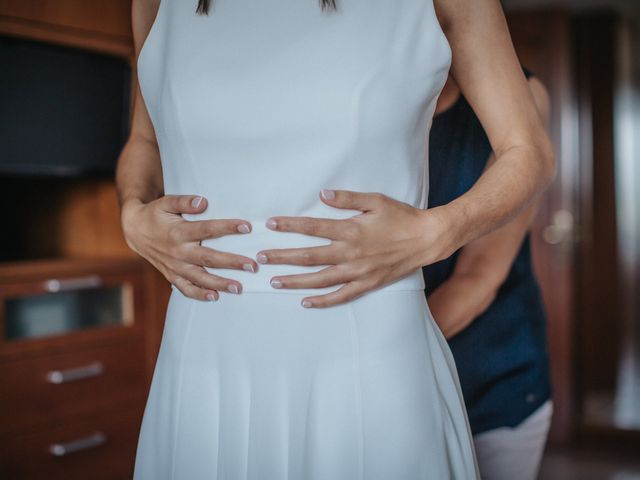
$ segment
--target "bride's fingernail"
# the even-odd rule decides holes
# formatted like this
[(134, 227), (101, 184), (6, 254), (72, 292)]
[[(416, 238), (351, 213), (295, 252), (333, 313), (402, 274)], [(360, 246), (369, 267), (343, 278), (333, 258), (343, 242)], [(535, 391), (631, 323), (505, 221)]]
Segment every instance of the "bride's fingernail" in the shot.
[(270, 282), (271, 286), (274, 288), (281, 288), (282, 284), (282, 283), (280, 280), (276, 279), (272, 279)]
[(275, 229), (277, 227), (277, 223), (275, 219), (270, 219), (266, 222), (266, 226), (271, 229)]
[(239, 293), (239, 290), (237, 286), (238, 285), (232, 284), (231, 283), (228, 287), (228, 291), (235, 294)]
[(335, 193), (333, 190), (327, 189), (322, 189), (321, 191), (321, 195), (327, 200), (331, 200), (335, 198)]
[(203, 197), (199, 196), (197, 197), (195, 197), (192, 201), (192, 205), (194, 208), (198, 208), (200, 205), (203, 199)]
[(214, 294), (213, 293), (209, 293), (206, 295), (206, 299), (209, 301), (215, 301), (217, 300)]
[(254, 264), (249, 263), (245, 263), (244, 265), (243, 263), (243, 270), (253, 272), (255, 272), (253, 265)]
[(250, 229), (248, 225), (246, 224), (240, 224), (237, 228), (237, 230), (241, 233), (249, 233), (250, 231)]
[(308, 300), (303, 300), (301, 304), (303, 307), (308, 308), (312, 307), (312, 302)]
[(262, 253), (259, 253), (256, 258), (257, 262), (262, 264), (266, 264), (268, 260), (266, 255)]

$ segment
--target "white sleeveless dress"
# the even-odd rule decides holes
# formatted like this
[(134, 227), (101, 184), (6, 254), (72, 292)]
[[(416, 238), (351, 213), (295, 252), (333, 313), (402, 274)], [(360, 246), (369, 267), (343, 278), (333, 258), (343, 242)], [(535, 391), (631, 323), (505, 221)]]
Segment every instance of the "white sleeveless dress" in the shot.
[[(432, 0), (338, 0), (338, 11), (322, 11), (317, 0), (216, 0), (208, 16), (195, 14), (197, 0), (163, 0), (138, 59), (139, 84), (158, 139), (166, 194), (202, 194), (210, 201), (206, 212), (186, 219), (239, 218), (252, 222), (253, 232), (202, 241), (204, 246), (254, 257), (260, 249), (327, 245), (329, 239), (268, 230), (264, 222), (272, 215), (295, 215), (343, 219), (362, 212), (325, 206), (317, 196), (322, 187), (382, 193), (420, 208), (427, 208), (427, 138), (437, 97), (446, 80), (452, 53), (437, 20)], [(315, 289), (273, 289), (268, 281), (274, 276), (321, 270), (323, 266), (263, 265), (256, 273), (227, 269), (207, 270), (242, 282), (243, 292), (237, 295), (221, 292), (219, 302), (200, 302), (172, 290), (159, 354), (140, 432), (135, 468), (135, 479), (370, 480), (474, 479), (478, 476), (471, 435), (452, 355), (427, 306), (421, 269), (352, 301), (327, 308), (304, 308), (299, 303), (304, 296), (332, 291), (340, 286)]]

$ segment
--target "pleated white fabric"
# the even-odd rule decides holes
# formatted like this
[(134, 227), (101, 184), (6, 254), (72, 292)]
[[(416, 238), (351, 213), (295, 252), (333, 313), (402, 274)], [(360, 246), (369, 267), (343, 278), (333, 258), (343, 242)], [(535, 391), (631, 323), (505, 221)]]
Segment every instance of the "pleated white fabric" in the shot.
[[(138, 59), (138, 81), (158, 139), (166, 194), (203, 194), (210, 202), (205, 213), (185, 219), (240, 218), (252, 221), (252, 233), (205, 240), (203, 246), (253, 256), (261, 249), (322, 245), (329, 240), (300, 234), (271, 231), (263, 225), (272, 214), (346, 218), (362, 212), (329, 207), (317, 198), (321, 187), (383, 193), (419, 208), (426, 208), (428, 132), (439, 93), (446, 80), (452, 55), (430, 0), (338, 0), (338, 11), (322, 12), (316, 0), (216, 0), (209, 16), (195, 15), (196, 0), (163, 0)], [(186, 298), (176, 288), (172, 291), (161, 347), (139, 437), (134, 477), (139, 480), (185, 479), (240, 480), (373, 480), (476, 479), (477, 473), (472, 440), (452, 357), (427, 308), (421, 269), (348, 303), (319, 310), (300, 307), (302, 297), (337, 289), (274, 290), (268, 281), (275, 275), (318, 271), (322, 266), (264, 265), (257, 272), (207, 268), (213, 273), (240, 280), (244, 291), (239, 295), (222, 293), (220, 302), (206, 303)]]
[(377, 480), (473, 479), (477, 476), (472, 442), (452, 356), (444, 338), (434, 323), (422, 292), (414, 290), (376, 291), (345, 304), (323, 309), (303, 309), (299, 304), (302, 295), (258, 292), (225, 297), (218, 303), (204, 303), (186, 298), (175, 288), (171, 295), (161, 347), (140, 434), (135, 479)]

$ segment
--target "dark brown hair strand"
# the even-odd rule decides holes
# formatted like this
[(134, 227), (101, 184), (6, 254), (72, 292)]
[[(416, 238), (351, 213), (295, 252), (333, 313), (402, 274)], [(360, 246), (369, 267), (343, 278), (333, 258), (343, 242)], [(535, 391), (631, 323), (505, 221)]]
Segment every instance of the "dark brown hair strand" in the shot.
[[(198, 0), (198, 4), (196, 9), (196, 13), (200, 15), (208, 15), (212, 1), (213, 0)], [(336, 10), (336, 0), (320, 0), (320, 5), (323, 10)]]

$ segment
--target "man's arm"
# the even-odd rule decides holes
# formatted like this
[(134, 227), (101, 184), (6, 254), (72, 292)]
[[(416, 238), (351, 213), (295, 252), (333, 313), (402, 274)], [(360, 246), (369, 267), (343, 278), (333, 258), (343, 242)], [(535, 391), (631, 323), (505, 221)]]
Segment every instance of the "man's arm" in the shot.
[(495, 155), (495, 161), (468, 192), (445, 205), (427, 210), (424, 219), (437, 218), (446, 226), (442, 243), (450, 246), (444, 255), (434, 255), (433, 247), (426, 238), (420, 252), (419, 265), (427, 265), (444, 257), (483, 235), (502, 226), (536, 201), (552, 180), (555, 173), (555, 155), (512, 43), (502, 8), (498, 0), (436, 0), (438, 15), (453, 52), (451, 73), (484, 128)]
[[(118, 197), (121, 207), (128, 203), (149, 202), (163, 195), (163, 180), (159, 153), (154, 129), (141, 94), (139, 85), (136, 81), (136, 88), (132, 124), (128, 139), (119, 157), (116, 173), (116, 178)], [(160, 0), (133, 0), (131, 10), (135, 55), (137, 60), (142, 45), (152, 25)]]
[(331, 265), (317, 272), (273, 277), (282, 288), (311, 288), (345, 284), (333, 292), (302, 298), (303, 306), (324, 308), (351, 300), (414, 272), (420, 267), (440, 261), (474, 240), (506, 224), (536, 200), (551, 182), (555, 173), (554, 152), (513, 46), (499, 0), (434, 0), (438, 16), (452, 51), (452, 75), (480, 121), (495, 154), (495, 160), (470, 190), (450, 203), (433, 208), (418, 208), (377, 192), (358, 192), (347, 190), (324, 190), (318, 197), (329, 207), (362, 210), (361, 214), (340, 221), (303, 217), (274, 216), (276, 231), (312, 234), (336, 240), (329, 246), (292, 249), (269, 249), (258, 252), (274, 264)]
[[(210, 301), (219, 299), (219, 291), (238, 293), (243, 290), (240, 282), (208, 273), (204, 267), (239, 269), (257, 271), (257, 262), (252, 258), (202, 247), (199, 241), (224, 235), (249, 233), (252, 229), (250, 223), (241, 219), (222, 219), (195, 221), (184, 220), (181, 215), (185, 213), (196, 214), (201, 213), (207, 208), (207, 199), (197, 195), (164, 195), (161, 161), (155, 131), (137, 81), (131, 131), (119, 158), (116, 173), (118, 198), (121, 208), (121, 224), (126, 241), (130, 248), (147, 260), (186, 296), (196, 299)], [(160, 0), (133, 0), (131, 13), (136, 59), (158, 12)]]
[[(121, 223), (128, 246), (138, 253), (141, 253), (133, 240), (137, 226), (136, 214), (143, 205), (160, 198), (164, 195), (162, 170), (158, 146), (154, 128), (142, 96), (139, 84), (136, 80), (136, 89), (131, 127), (128, 139), (122, 150), (117, 163), (116, 180), (118, 199), (121, 209)], [(137, 60), (141, 48), (151, 28), (159, 7), (159, 0), (133, 0), (131, 11), (135, 54)], [(199, 197), (193, 196), (168, 197), (166, 205), (169, 211), (176, 213), (198, 213), (204, 210), (205, 206), (201, 201), (196, 205)]]
[[(505, 281), (537, 210), (537, 203), (529, 206), (511, 221), (498, 229), (477, 239), (463, 247), (457, 259), (453, 275), (431, 294), (428, 299), (430, 309), (445, 337), (450, 338), (465, 328), (492, 304), (500, 287)], [(550, 110), (548, 93), (542, 83), (534, 77), (530, 77), (529, 85), (540, 114), (547, 124)], [(495, 161), (493, 154), (487, 165), (488, 169)]]

